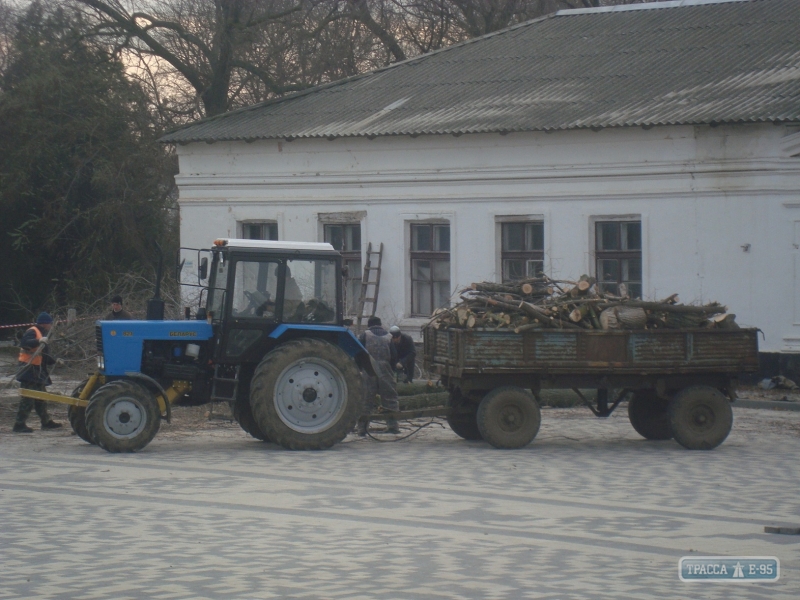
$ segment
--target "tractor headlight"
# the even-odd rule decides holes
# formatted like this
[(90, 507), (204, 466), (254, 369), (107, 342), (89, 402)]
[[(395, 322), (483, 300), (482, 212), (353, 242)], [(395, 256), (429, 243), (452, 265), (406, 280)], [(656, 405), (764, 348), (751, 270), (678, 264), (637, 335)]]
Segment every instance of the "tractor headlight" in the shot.
[(98, 369), (101, 371), (105, 370), (104, 369), (104, 359), (102, 355), (101, 355), (97, 357)]

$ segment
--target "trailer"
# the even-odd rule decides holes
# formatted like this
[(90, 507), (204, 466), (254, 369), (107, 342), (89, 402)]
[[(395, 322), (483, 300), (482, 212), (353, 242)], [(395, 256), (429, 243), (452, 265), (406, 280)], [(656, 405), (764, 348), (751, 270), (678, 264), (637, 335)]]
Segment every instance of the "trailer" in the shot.
[[(733, 419), (731, 403), (735, 401), (739, 376), (758, 371), (758, 329), (600, 330), (535, 329), (522, 332), (429, 327), (424, 328), (424, 366), (429, 373), (438, 374), (449, 393), (447, 420), (454, 432), (466, 439), (483, 439), (498, 448), (521, 448), (533, 441), (540, 427), (540, 390), (551, 388), (573, 389), (597, 417), (608, 417), (626, 398), (632, 427), (650, 441), (674, 439), (687, 449), (713, 449), (723, 442), (731, 430)], [(580, 390), (590, 388), (598, 390), (593, 403)]]

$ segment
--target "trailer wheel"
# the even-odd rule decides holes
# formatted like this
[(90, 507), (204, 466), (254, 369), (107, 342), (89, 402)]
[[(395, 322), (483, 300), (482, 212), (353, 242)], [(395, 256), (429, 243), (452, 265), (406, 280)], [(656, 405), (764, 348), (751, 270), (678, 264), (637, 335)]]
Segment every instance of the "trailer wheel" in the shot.
[(324, 341), (315, 339), (302, 339), (287, 342), (270, 352), (257, 367), (251, 382), (250, 402), (255, 421), (268, 439), (288, 449), (297, 450), (318, 450), (330, 447), (344, 439), (355, 426), (363, 410), (361, 375), (356, 363), (342, 350)]
[(88, 433), (100, 447), (110, 452), (134, 452), (146, 447), (159, 431), (161, 415), (158, 402), (151, 392), (138, 383), (122, 380), (115, 380), (102, 386), (92, 395), (86, 410), (86, 422)]
[[(86, 424), (86, 408), (70, 405), (68, 408), (68, 418), (73, 431), (83, 440), (91, 444), (95, 445), (94, 441), (89, 434)], [(88, 378), (77, 386), (70, 395), (75, 398), (79, 397), (85, 386), (88, 382)]]
[(632, 426), (643, 438), (650, 440), (670, 440), (673, 436), (669, 412), (669, 401), (659, 398), (653, 390), (641, 389), (635, 391), (628, 404), (628, 414)]
[(483, 439), (477, 423), (477, 404), (467, 403), (458, 389), (450, 392), (448, 404), (451, 410), (446, 417), (447, 422), (453, 432), (457, 435), (466, 440), (474, 441)]
[(709, 450), (717, 447), (726, 439), (732, 427), (733, 415), (729, 400), (718, 390), (708, 386), (694, 386), (683, 389), (676, 394), (669, 405), (669, 414), (674, 437), (676, 441), (687, 449), (698, 450)]
[(526, 390), (512, 386), (503, 386), (489, 392), (480, 403), (477, 413), (477, 424), (483, 438), (493, 446), (502, 449), (522, 448), (530, 443), (538, 433), (541, 421), (541, 415), (539, 406), (534, 397)]

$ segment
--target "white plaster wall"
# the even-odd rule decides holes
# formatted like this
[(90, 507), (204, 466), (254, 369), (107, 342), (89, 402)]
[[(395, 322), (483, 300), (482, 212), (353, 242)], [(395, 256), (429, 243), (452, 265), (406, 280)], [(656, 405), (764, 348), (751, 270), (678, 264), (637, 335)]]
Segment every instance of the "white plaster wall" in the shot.
[(642, 217), (645, 296), (658, 299), (677, 291), (684, 302), (719, 300), (737, 314), (739, 323), (759, 326), (765, 333), (762, 351), (800, 350), (800, 258), (800, 199), (800, 150), (797, 129), (767, 124), (722, 127), (667, 127), (495, 135), (433, 136), (362, 139), (271, 141), (248, 143), (191, 144), (178, 147), (182, 246), (207, 247), (217, 237), (238, 235), (237, 221), (276, 220), (281, 240), (321, 241), (318, 213), (367, 211), (362, 224), (362, 242), (385, 243), (385, 251), (378, 312), (386, 321), (414, 324), (408, 317), (410, 300), (408, 222), (422, 220), (445, 220), (451, 223), (451, 280), (454, 290), (477, 280), (498, 280), (498, 216), (537, 215), (545, 219), (546, 268), (553, 277), (570, 278), (593, 272), (592, 217), (634, 215)]

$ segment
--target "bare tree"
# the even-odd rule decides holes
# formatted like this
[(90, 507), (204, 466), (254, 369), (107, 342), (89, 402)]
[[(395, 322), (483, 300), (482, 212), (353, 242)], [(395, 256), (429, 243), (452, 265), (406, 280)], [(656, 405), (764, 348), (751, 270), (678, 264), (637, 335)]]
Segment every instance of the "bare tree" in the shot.
[(402, 60), (407, 57), (435, 50), (453, 43), (480, 36), (563, 9), (586, 8), (620, 4), (638, 3), (648, 0), (369, 0), (348, 0), (352, 17), (366, 24), (391, 53), (395, 60)]
[(0, 0), (0, 74), (5, 72), (9, 61), (12, 48), (12, 42), (14, 29), (13, 25), (15, 20), (16, 10), (14, 5), (8, 0)]
[(144, 0), (75, 0), (94, 13), (97, 20), (95, 34), (105, 36), (120, 47), (131, 51), (143, 62), (148, 57), (156, 57), (168, 65), (191, 87), (202, 104), (205, 115), (210, 116), (222, 113), (230, 108), (231, 92), (249, 77), (254, 77), (274, 93), (281, 94), (301, 88), (301, 85), (277, 81), (267, 66), (250, 60), (249, 52), (258, 45), (258, 32), (272, 23), (276, 23), (303, 9), (300, 0), (279, 0), (268, 2), (253, 0), (172, 0), (168, 2), (148, 2)]
[(122, 52), (133, 76), (147, 89), (162, 120), (179, 122), (200, 116), (214, 116), (235, 107), (253, 103), (379, 67), (512, 25), (559, 9), (625, 3), (636, 0), (174, 0), (70, 0), (83, 8), (95, 22), (94, 35)]

